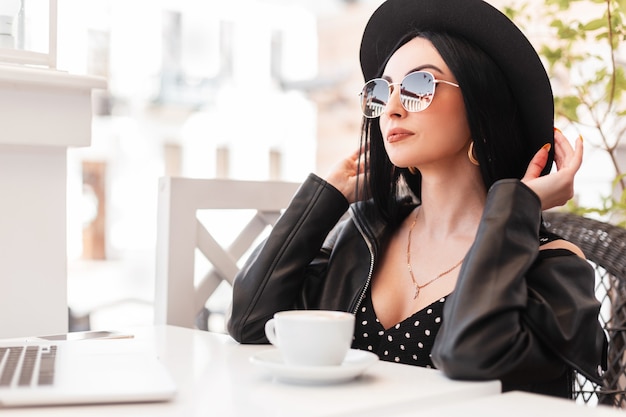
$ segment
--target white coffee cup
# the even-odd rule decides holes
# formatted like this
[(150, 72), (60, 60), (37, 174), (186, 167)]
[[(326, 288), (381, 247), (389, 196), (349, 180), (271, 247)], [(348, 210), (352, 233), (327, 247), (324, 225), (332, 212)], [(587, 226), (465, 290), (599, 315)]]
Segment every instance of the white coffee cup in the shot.
[(336, 366), (341, 364), (350, 348), (353, 337), (354, 327), (354, 315), (345, 312), (322, 310), (293, 310), (278, 312), (265, 325), (265, 333), (269, 341), (280, 350), (285, 364), (297, 366)]

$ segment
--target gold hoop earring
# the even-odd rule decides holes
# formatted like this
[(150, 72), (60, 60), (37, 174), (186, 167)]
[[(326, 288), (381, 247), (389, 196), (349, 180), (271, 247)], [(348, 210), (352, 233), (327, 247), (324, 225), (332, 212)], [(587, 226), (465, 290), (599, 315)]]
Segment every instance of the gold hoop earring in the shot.
[(479, 161), (477, 160), (474, 154), (474, 142), (472, 141), (469, 146), (468, 151), (468, 157), (470, 161), (473, 165), (478, 166), (480, 165)]
[(417, 175), (419, 171), (418, 170), (416, 167), (408, 167), (408, 171), (413, 175)]

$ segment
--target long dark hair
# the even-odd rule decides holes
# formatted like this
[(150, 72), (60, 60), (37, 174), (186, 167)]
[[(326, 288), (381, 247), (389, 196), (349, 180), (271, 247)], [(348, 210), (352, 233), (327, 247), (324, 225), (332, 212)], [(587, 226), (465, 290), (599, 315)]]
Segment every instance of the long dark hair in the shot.
[[(525, 134), (517, 106), (504, 75), (500, 69), (490, 57), (474, 44), (463, 38), (446, 33), (415, 32), (409, 34), (399, 42), (394, 51), (415, 37), (421, 37), (430, 41), (440, 54), (461, 87), (469, 126), (474, 146), (474, 153), (480, 164), (481, 175), (486, 189), (498, 180), (506, 178), (522, 178), (529, 162), (522, 157)], [(406, 192), (405, 184), (413, 195), (419, 200), (421, 196), (421, 173), (412, 174), (405, 168), (398, 168), (391, 163), (385, 150), (379, 123), (379, 118), (369, 119), (364, 118), (362, 123), (361, 142), (361, 149), (369, 149), (369, 155), (363, 151), (360, 157), (366, 159), (365, 187), (360, 187), (366, 194), (360, 198), (372, 198), (379, 213), (387, 221), (394, 224), (402, 220), (397, 216), (401, 198)], [(386, 62), (381, 67), (378, 75), (381, 76)]]

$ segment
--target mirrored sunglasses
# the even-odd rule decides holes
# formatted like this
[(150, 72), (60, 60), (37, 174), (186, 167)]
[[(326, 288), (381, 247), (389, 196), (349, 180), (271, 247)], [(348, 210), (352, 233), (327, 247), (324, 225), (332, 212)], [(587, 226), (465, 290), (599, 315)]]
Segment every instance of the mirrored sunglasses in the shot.
[(417, 71), (407, 74), (400, 83), (390, 83), (386, 79), (380, 78), (372, 79), (365, 84), (360, 94), (363, 115), (367, 118), (375, 118), (380, 116), (384, 112), (390, 97), (393, 86), (400, 85), (400, 101), (403, 107), (409, 112), (419, 112), (428, 108), (434, 97), (436, 83), (443, 83), (459, 88), (458, 84), (448, 81), (435, 79), (434, 75), (427, 71)]

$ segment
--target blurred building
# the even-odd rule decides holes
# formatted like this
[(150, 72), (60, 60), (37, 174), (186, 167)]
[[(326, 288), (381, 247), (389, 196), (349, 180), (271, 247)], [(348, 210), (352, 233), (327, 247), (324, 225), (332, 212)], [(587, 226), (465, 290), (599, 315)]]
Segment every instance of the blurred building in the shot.
[(297, 1), (263, 0), (196, 1), (110, 0), (59, 0), (59, 40), (58, 67), (69, 71), (107, 77), (110, 88), (95, 95), (92, 146), (70, 150), (68, 176), (68, 213), (69, 303), (79, 315), (96, 307), (114, 305), (122, 300), (147, 305), (152, 294), (154, 274), (154, 248), (156, 237), (156, 203), (158, 178), (165, 175), (210, 178), (302, 181), (310, 171), (324, 174), (333, 163), (358, 147), (360, 123), (357, 94), (362, 84), (358, 59), (360, 39), (366, 20), (380, 1), (301, 0)]

